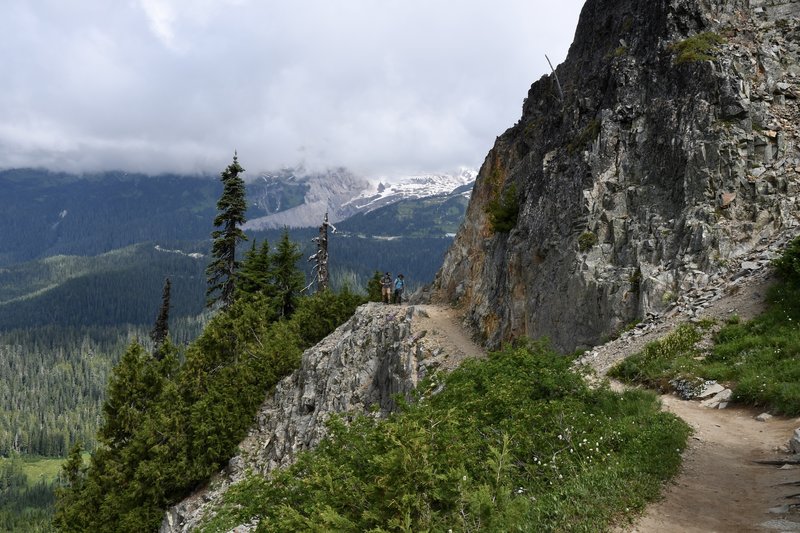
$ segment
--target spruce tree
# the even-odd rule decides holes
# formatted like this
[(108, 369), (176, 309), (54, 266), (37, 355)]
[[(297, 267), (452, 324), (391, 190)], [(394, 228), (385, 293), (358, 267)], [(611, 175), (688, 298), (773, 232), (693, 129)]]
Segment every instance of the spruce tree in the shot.
[(169, 327), (168, 323), (169, 317), (170, 299), (171, 283), (169, 278), (166, 278), (162, 294), (162, 303), (153, 329), (150, 334), (150, 336), (154, 344), (153, 351), (153, 356), (160, 360), (162, 357), (161, 348), (169, 333)]
[(246, 212), (245, 183), (239, 175), (245, 171), (238, 162), (238, 157), (235, 152), (232, 163), (221, 173), (221, 180), (223, 184), (223, 192), (217, 204), (218, 213), (214, 220), (214, 227), (221, 228), (212, 232), (212, 262), (207, 266), (206, 273), (208, 277), (207, 306), (210, 307), (219, 302), (224, 309), (230, 306), (234, 301), (236, 273), (239, 265), (236, 259), (236, 248), (238, 243), (248, 239), (240, 228), (246, 220), (245, 216)]
[(297, 307), (297, 302), (305, 282), (304, 274), (297, 268), (297, 263), (302, 255), (298, 246), (289, 239), (288, 230), (284, 229), (281, 239), (277, 246), (273, 259), (273, 279), (275, 284), (278, 315), (284, 317), (289, 317)]
[(368, 280), (366, 288), (367, 292), (367, 297), (368, 301), (379, 302), (382, 300), (382, 286), (381, 281), (382, 275), (379, 271), (375, 271), (372, 277)]
[(109, 379), (105, 402), (103, 406), (104, 422), (99, 429), (98, 434), (100, 442), (112, 449), (121, 447), (129, 441), (140, 425), (149, 406), (154, 400), (161, 386), (163, 378), (160, 374), (157, 365), (141, 345), (133, 342), (114, 368)]
[(68, 458), (62, 465), (61, 471), (58, 476), (55, 492), (57, 501), (54, 518), (54, 525), (61, 531), (79, 531), (83, 529), (87, 529), (84, 511), (86, 504), (81, 500), (85, 482), (87, 469), (84, 463), (82, 455), (84, 450), (82, 445), (79, 441), (73, 445), (69, 452)]
[(275, 292), (274, 285), (272, 279), (272, 260), (268, 241), (264, 240), (258, 249), (254, 240), (251, 249), (246, 252), (245, 257), (237, 274), (237, 282), (236, 289), (237, 295), (253, 295), (260, 294), (269, 297), (274, 296)]

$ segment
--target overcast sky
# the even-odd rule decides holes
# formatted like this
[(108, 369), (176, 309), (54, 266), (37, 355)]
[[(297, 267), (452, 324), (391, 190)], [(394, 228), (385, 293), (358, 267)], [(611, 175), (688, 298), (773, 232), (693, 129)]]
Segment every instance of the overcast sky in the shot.
[(218, 173), (229, 163), (235, 148), (248, 173), (302, 164), (309, 168), (344, 166), (368, 176), (453, 170), (461, 166), (479, 167), (497, 135), (517, 121), (530, 84), (549, 71), (545, 54), (557, 65), (565, 59), (583, 0), (187, 0), (0, 0), (0, 168), (31, 166), (79, 172), (115, 169), (142, 172)]

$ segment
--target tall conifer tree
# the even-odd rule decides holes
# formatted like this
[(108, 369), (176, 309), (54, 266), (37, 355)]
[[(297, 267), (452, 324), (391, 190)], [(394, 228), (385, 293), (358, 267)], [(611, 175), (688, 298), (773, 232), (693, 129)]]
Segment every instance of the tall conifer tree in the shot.
[(170, 299), (171, 283), (169, 278), (166, 278), (162, 294), (162, 303), (153, 329), (150, 334), (154, 344), (153, 353), (154, 357), (160, 360), (162, 356), (160, 349), (168, 336), (169, 328), (168, 323), (169, 317)]
[(297, 268), (297, 263), (302, 255), (297, 244), (292, 242), (289, 237), (288, 230), (285, 229), (277, 246), (273, 259), (273, 277), (276, 290), (277, 308), (279, 316), (288, 317), (293, 313), (297, 305), (297, 301), (305, 283), (305, 278), (302, 272)]
[(241, 228), (246, 220), (245, 216), (246, 212), (245, 184), (240, 175), (245, 171), (238, 162), (238, 156), (235, 152), (232, 163), (221, 173), (221, 180), (223, 184), (223, 192), (217, 204), (218, 213), (214, 220), (214, 227), (221, 228), (212, 232), (212, 261), (206, 269), (206, 273), (208, 277), (207, 306), (210, 307), (219, 302), (224, 309), (230, 306), (234, 301), (236, 272), (239, 266), (236, 257), (236, 248), (238, 243), (247, 240), (245, 235)]

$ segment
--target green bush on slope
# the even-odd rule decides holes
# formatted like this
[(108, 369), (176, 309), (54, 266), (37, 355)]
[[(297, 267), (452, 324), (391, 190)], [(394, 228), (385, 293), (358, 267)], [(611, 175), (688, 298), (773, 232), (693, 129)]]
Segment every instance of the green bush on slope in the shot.
[(775, 414), (800, 415), (800, 304), (800, 258), (800, 240), (795, 239), (775, 262), (777, 272), (784, 278), (770, 289), (767, 297), (768, 309), (750, 322), (742, 323), (733, 320), (713, 336), (714, 346), (707, 354), (694, 345), (702, 336), (702, 329), (710, 324), (683, 325), (673, 334), (646, 346), (642, 352), (623, 361), (611, 371), (610, 375), (631, 383), (640, 383), (665, 390), (669, 389), (669, 381), (677, 377), (693, 380), (716, 380), (729, 386), (734, 392), (733, 399), (744, 404), (766, 408)]
[(676, 55), (675, 60), (676, 64), (690, 63), (715, 59), (714, 55), (721, 45), (725, 43), (725, 39), (721, 36), (713, 32), (705, 32), (689, 37), (677, 43), (673, 44), (671, 48)]
[(598, 531), (657, 496), (661, 482), (676, 473), (689, 428), (670, 414), (662, 413), (653, 394), (634, 390), (619, 396), (606, 388), (592, 390), (570, 368), (570, 360), (555, 354), (540, 342), (492, 354), (487, 360), (470, 361), (447, 377), (440, 393), (424, 395), (383, 422), (360, 416), (348, 426), (340, 420), (331, 421), (329, 437), (315, 451), (302, 455), (293, 467), (275, 472), (269, 480), (255, 475), (230, 489), (224, 506), (203, 530), (222, 531), (259, 517), (259, 531), (561, 531)]

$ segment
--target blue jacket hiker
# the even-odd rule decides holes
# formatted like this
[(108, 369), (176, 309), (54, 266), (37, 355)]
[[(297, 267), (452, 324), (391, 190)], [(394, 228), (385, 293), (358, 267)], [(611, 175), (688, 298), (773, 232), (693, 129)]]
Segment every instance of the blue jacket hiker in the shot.
[(404, 290), (404, 276), (401, 274), (399, 274), (394, 283), (394, 303), (398, 304), (402, 303), (402, 297)]

